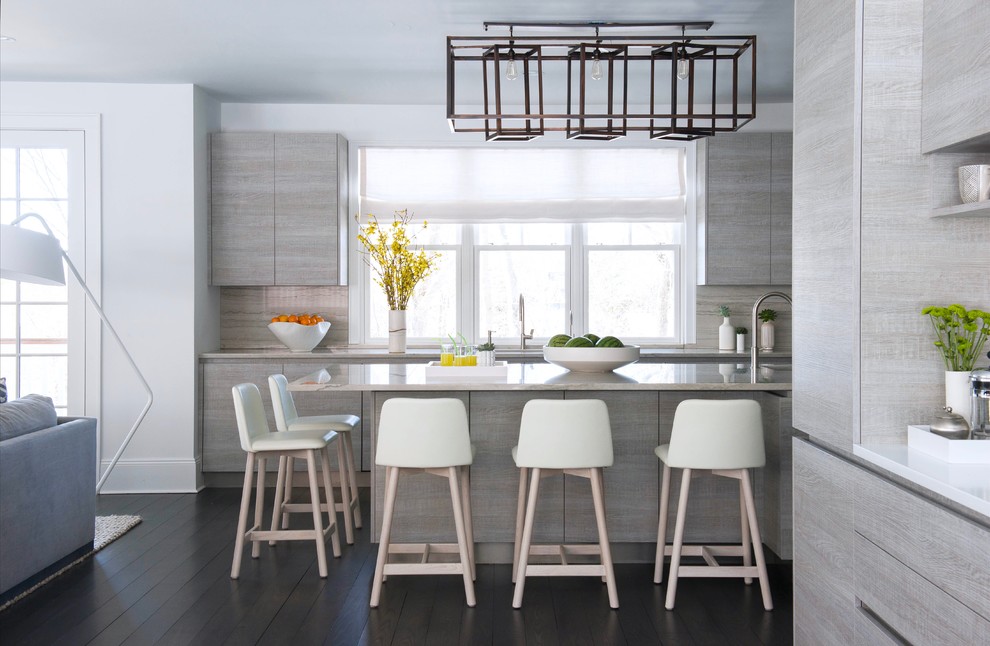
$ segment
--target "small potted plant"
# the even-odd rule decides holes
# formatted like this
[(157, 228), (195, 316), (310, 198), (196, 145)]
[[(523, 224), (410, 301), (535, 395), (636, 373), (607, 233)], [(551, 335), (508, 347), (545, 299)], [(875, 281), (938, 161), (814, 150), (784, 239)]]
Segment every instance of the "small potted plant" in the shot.
[(495, 366), (495, 345), (492, 341), (492, 331), (489, 329), (487, 342), (478, 345), (478, 366)]
[(746, 336), (748, 333), (748, 328), (744, 327), (735, 327), (736, 339), (736, 353), (745, 353), (745, 348)]
[(990, 334), (990, 312), (975, 309), (969, 310), (958, 304), (953, 304), (946, 307), (930, 306), (923, 308), (922, 314), (929, 317), (936, 338), (934, 344), (944, 360), (945, 374), (946, 404), (969, 421), (970, 412), (969, 376)]
[(775, 340), (775, 329), (773, 321), (775, 321), (777, 314), (775, 310), (767, 308), (758, 312), (758, 317), (762, 322), (760, 325), (760, 351), (772, 351)]
[(723, 317), (723, 321), (718, 330), (718, 349), (721, 351), (732, 351), (735, 346), (734, 338), (735, 336), (735, 331), (730, 321), (730, 308), (723, 304), (719, 306), (719, 314)]

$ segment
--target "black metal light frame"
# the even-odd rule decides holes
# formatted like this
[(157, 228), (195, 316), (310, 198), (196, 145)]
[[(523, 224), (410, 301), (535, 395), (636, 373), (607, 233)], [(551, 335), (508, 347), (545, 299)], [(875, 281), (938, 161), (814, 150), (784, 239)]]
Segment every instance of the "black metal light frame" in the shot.
[[(451, 36), (447, 38), (447, 118), (452, 132), (484, 133), (487, 140), (528, 141), (550, 132), (564, 132), (568, 139), (614, 140), (633, 132), (643, 132), (653, 139), (693, 139), (737, 130), (756, 117), (756, 36), (685, 35), (685, 29), (710, 29), (712, 22), (617, 23), (613, 22), (500, 23), (488, 22), (484, 26), (509, 26), (509, 36)], [(468, 72), (480, 62), (483, 76), (483, 96), (468, 102), (481, 105), (481, 112), (458, 112), (455, 78), (459, 68)], [(586, 78), (596, 50), (599, 59), (607, 68), (607, 98), (604, 112), (589, 112)], [(544, 100), (544, 70), (560, 65), (566, 75), (566, 105), (564, 113), (547, 113)], [(647, 113), (629, 111), (629, 70), (649, 65), (649, 105)], [(523, 85), (522, 112), (505, 112), (503, 69), (510, 59), (522, 64), (523, 74), (514, 82)], [(567, 36), (514, 36), (513, 27), (539, 27), (594, 28), (595, 37)], [(677, 27), (681, 35), (659, 36), (622, 35), (600, 36), (600, 27)], [(719, 74), (731, 76), (731, 100), (719, 102)], [(697, 99), (704, 77), (710, 77), (711, 102)], [(679, 58), (688, 60), (688, 77), (682, 81), (676, 77)], [(669, 100), (658, 101), (658, 90), (666, 83), (670, 84)]]

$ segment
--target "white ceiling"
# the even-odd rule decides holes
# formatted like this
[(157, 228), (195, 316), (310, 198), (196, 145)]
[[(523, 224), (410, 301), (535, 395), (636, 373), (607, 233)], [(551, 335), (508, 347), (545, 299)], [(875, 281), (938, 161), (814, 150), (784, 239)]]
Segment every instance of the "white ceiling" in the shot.
[[(710, 20), (716, 23), (708, 34), (758, 35), (758, 97), (761, 102), (791, 101), (793, 64), (793, 0), (504, 0), (498, 4), (481, 0), (72, 0), (3, 0), (0, 12), (0, 33), (17, 40), (0, 44), (0, 81), (194, 83), (225, 102), (418, 104), (442, 104), (445, 100), (445, 36), (484, 35), (484, 21), (655, 21)], [(560, 34), (561, 30), (517, 30), (515, 35)], [(505, 28), (492, 28), (491, 35), (507, 35)]]

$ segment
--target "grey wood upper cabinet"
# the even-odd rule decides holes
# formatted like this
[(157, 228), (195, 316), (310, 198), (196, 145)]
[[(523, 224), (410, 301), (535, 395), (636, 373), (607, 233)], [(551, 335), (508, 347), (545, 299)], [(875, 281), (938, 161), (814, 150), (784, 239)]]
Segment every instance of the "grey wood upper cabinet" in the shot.
[(270, 133), (233, 132), (213, 134), (212, 139), (212, 284), (231, 286), (264, 285), (342, 285), (341, 223), (346, 221), (347, 197), (347, 142), (342, 136), (331, 133)]
[(922, 102), (922, 152), (938, 151), (990, 150), (990, 98), (986, 91), (986, 80), (990, 75), (990, 48), (987, 35), (990, 31), (990, 3), (985, 0), (924, 0)]
[(753, 285), (790, 284), (791, 236), (791, 133), (734, 133), (710, 138), (707, 143), (705, 175), (706, 191), (704, 236), (705, 240), (704, 263), (698, 283), (712, 285)]

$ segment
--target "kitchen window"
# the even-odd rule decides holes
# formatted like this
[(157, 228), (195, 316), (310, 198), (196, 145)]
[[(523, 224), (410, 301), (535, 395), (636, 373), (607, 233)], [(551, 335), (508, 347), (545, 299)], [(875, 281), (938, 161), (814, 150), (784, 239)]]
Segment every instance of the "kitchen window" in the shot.
[[(614, 335), (628, 342), (680, 344), (693, 337), (694, 298), (693, 203), (685, 186), (694, 176), (686, 172), (694, 148), (687, 144), (668, 148), (599, 150), (577, 149), (362, 149), (361, 154), (361, 210), (387, 222), (395, 209), (405, 208), (430, 223), (425, 230), (417, 229), (416, 244), (441, 253), (438, 269), (418, 286), (407, 315), (409, 345), (432, 345), (445, 336), (459, 332), (473, 341), (485, 340), (490, 329), (496, 345), (518, 347), (521, 326), (518, 307), (520, 294), (526, 301), (526, 331), (534, 329), (533, 347), (557, 333)], [(354, 245), (355, 300), (352, 304), (352, 343), (383, 345), (387, 338), (387, 306), (380, 288), (373, 283), (363, 256)]]

